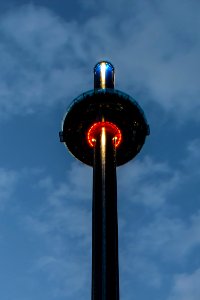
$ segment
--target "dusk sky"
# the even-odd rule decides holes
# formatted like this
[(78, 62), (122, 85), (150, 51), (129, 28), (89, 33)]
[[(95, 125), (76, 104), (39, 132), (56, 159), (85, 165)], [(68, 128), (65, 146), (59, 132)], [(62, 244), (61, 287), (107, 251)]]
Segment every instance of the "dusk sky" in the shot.
[(100, 0), (31, 0), (0, 0), (0, 134), (1, 138), (0, 157), (0, 300), (60, 300), (91, 299), (91, 243), (92, 169), (77, 161), (59, 141), (58, 133), (61, 129), (61, 121), (70, 103), (83, 92), (93, 88), (93, 67), (99, 60), (108, 60), (114, 65), (116, 74), (116, 88), (130, 94), (144, 110), (151, 131), (142, 150), (136, 158), (127, 164), (118, 168), (119, 261), (120, 269), (120, 300), (200, 300), (200, 89), (200, 0), (194, 0)]

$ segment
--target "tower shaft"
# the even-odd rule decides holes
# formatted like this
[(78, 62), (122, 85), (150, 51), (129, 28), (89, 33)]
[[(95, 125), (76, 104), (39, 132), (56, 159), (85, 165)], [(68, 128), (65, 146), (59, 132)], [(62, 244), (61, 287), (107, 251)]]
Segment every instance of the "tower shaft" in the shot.
[(93, 197), (92, 220), (92, 300), (119, 300), (119, 276), (118, 253), (118, 235), (117, 200), (116, 160), (115, 146), (112, 139), (114, 137), (103, 127), (97, 136), (94, 148), (93, 182)]

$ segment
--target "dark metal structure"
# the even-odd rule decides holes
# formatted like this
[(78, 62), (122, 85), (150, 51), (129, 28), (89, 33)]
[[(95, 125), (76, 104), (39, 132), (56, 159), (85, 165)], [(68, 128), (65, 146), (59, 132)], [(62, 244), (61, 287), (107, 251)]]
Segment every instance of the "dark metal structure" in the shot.
[(104, 61), (97, 63), (94, 69), (94, 89), (82, 94), (73, 101), (64, 118), (60, 135), (61, 142), (64, 142), (70, 152), (79, 160), (88, 165), (93, 167), (93, 197), (92, 220), (92, 300), (119, 300), (119, 277), (118, 254), (117, 188), (116, 167), (124, 164), (136, 156), (141, 149), (149, 132), (149, 127), (142, 110), (136, 101), (126, 94), (120, 91), (114, 89), (114, 68), (109, 62)]

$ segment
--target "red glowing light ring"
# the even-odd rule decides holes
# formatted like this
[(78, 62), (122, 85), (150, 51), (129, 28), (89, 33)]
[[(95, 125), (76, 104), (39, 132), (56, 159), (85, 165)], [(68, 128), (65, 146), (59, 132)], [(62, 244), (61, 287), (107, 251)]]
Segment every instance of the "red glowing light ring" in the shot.
[(100, 133), (101, 129), (104, 127), (106, 130), (107, 131), (113, 135), (113, 137), (112, 139), (115, 146), (116, 147), (118, 147), (121, 142), (122, 138), (122, 136), (121, 132), (118, 127), (114, 124), (110, 122), (105, 121), (99, 122), (93, 124), (89, 129), (87, 135), (87, 140), (90, 146), (93, 148), (96, 140), (96, 135)]

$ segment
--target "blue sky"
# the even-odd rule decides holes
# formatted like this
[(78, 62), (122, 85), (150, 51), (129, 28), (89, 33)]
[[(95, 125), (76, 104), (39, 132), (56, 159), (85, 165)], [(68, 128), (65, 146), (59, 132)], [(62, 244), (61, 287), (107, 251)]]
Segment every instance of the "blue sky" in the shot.
[(200, 300), (200, 199), (199, 195), (200, 173), (200, 124), (200, 87), (199, 82), (200, 58), (200, 20), (199, 16), (200, 2), (195, 0), (138, 1), (134, 0), (84, 1), (12, 0), (0, 3), (0, 133), (1, 137), (0, 162), (0, 299), (5, 300), (59, 300), (90, 299), (91, 285), (91, 211), (92, 169), (76, 161), (59, 142), (58, 133), (61, 127), (61, 122), (68, 106), (75, 97), (93, 87), (93, 67), (99, 60), (107, 59), (114, 64), (116, 71), (116, 88), (126, 92), (136, 99), (144, 110), (152, 131), (140, 154), (130, 163), (118, 168), (119, 251), (120, 269), (120, 292), (122, 300)]

